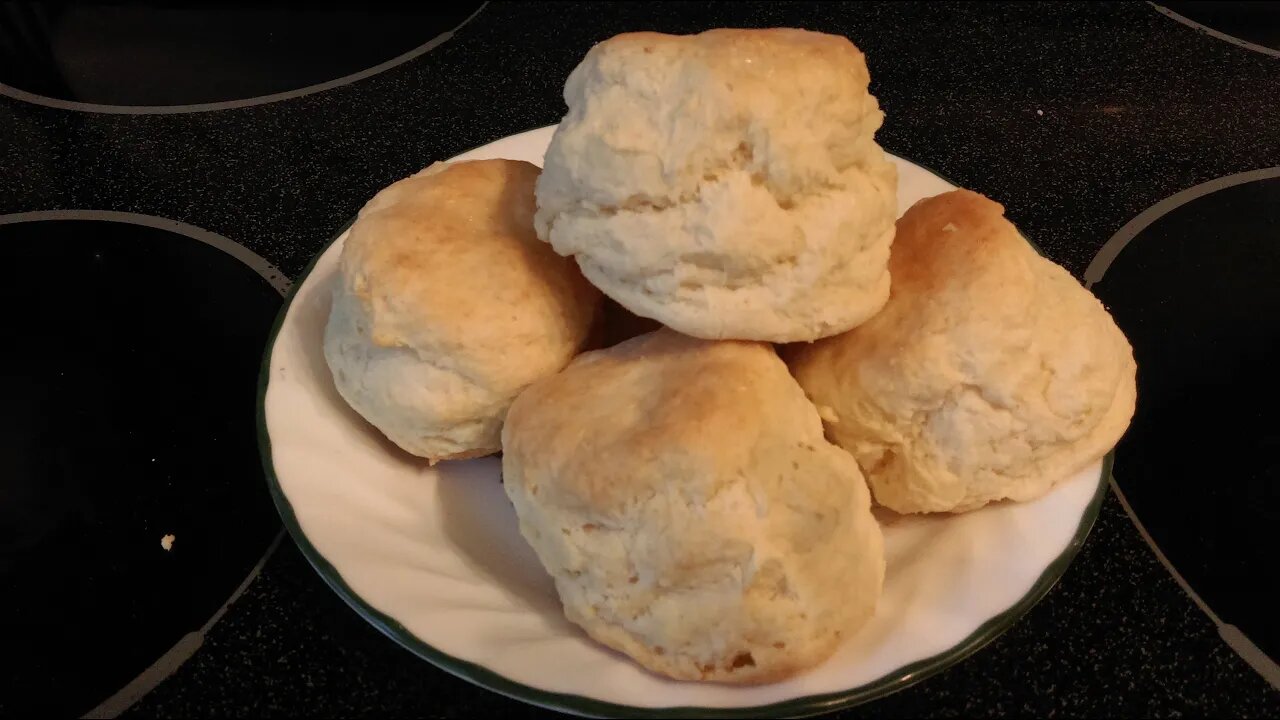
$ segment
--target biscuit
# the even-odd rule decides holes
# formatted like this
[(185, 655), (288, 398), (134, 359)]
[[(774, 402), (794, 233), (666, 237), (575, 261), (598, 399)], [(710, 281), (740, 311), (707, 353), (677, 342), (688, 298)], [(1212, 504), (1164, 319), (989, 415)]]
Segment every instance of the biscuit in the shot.
[(638, 33), (620, 35), (595, 46), (568, 78), (563, 95), (569, 109), (552, 139), (537, 187), (536, 231), (561, 254), (575, 257), (588, 280), (626, 308), (691, 336), (710, 339), (809, 340), (851, 329), (878, 311), (888, 296), (887, 262), (897, 214), (895, 168), (873, 139), (884, 117), (868, 88), (869, 76), (863, 55), (844, 37), (789, 29), (714, 30), (690, 36)]
[(772, 348), (762, 343), (698, 341), (664, 329), (604, 350), (582, 354), (561, 374), (536, 382), (513, 403), (504, 432), (503, 482), (519, 518), (520, 530), (554, 579), (567, 617), (598, 641), (632, 657), (649, 670), (682, 680), (753, 683), (779, 680), (821, 662), (870, 617), (882, 586), (885, 559), (880, 531), (870, 512), (870, 495), (851, 455), (823, 440), (821, 420)]
[(1005, 218), (1001, 205), (970, 191), (958, 190), (917, 202), (899, 221), (890, 264), (892, 295), (881, 313), (851, 332), (795, 348), (789, 362), (796, 377), (823, 414), (829, 438), (855, 455), (878, 502), (897, 512), (966, 511), (1003, 499), (1026, 501), (1037, 497), (1107, 453), (1123, 434), (1134, 411), (1136, 369), (1131, 347), (1101, 303), (1062, 268), (1038, 255)]
[(538, 168), (526, 162), (490, 160), (434, 165), (379, 192), (361, 211), (344, 244), (323, 350), (339, 393), (356, 411), (404, 450), (433, 461), (484, 455), (499, 451), (502, 420), (514, 396), (535, 380), (561, 370), (584, 345), (601, 299), (572, 263), (536, 240), (532, 228), (533, 190)]

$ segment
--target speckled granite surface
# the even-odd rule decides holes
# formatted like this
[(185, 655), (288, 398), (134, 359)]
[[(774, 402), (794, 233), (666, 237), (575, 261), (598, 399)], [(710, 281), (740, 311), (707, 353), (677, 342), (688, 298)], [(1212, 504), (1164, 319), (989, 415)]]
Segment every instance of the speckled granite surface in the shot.
[[(798, 26), (847, 35), (866, 52), (887, 121), (880, 137), (884, 147), (1000, 200), (1025, 233), (1078, 276), (1103, 242), (1131, 217), (1177, 190), (1229, 173), (1280, 164), (1280, 61), (1202, 35), (1140, 4), (966, 5), (937, 4), (525, 5), (494, 3), (443, 45), (409, 63), (348, 86), (264, 106), (189, 115), (123, 116), (67, 112), (0, 98), (0, 214), (63, 207), (119, 210), (175, 218), (240, 241), (292, 276), (375, 190), (438, 159), (509, 134), (555, 122), (564, 108), (558, 96), (564, 77), (591, 44), (618, 32), (641, 29), (686, 32), (717, 26)], [(1218, 639), (1216, 629), (1159, 565), (1113, 496), (1083, 550), (1060, 584), (1014, 628), (972, 658), (903, 692), (840, 714), (847, 717), (1047, 715), (1275, 716), (1280, 713), (1280, 696)], [(345, 607), (287, 540), (190, 661), (129, 711), (133, 716), (316, 715), (407, 715), (468, 718), (489, 711), (522, 717), (544, 713), (458, 680), (401, 650)]]

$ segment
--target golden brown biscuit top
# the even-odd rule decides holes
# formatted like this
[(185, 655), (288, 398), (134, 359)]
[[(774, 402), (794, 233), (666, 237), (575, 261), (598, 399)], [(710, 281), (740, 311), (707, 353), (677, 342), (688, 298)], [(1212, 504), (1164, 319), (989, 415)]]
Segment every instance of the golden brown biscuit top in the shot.
[(1020, 256), (1034, 252), (1027, 243), (1008, 230), (1009, 225), (1003, 216), (1004, 208), (998, 203), (972, 191), (961, 189), (921, 200), (912, 206), (899, 221), (890, 260), (891, 295), (931, 291), (945, 284), (969, 281), (974, 274), (998, 272), (1006, 254)]
[(530, 163), (508, 159), (434, 165), (381, 191), (361, 211), (346, 240), (340, 268), (348, 290), (362, 302), (370, 319), (372, 341), (382, 347), (408, 347), (474, 373), (493, 374), (488, 366), (516, 362), (523, 347), (531, 352), (577, 344), (598, 302), (598, 293), (582, 278), (572, 260), (561, 257), (534, 237), (534, 185), (540, 169)]
[(781, 368), (781, 363), (767, 343), (697, 340), (664, 329), (626, 342), (611, 349), (580, 355), (563, 373), (535, 384), (519, 397), (509, 413), (507, 440), (536, 450), (538, 457), (555, 456), (557, 488), (546, 488), (567, 506), (587, 507), (603, 515), (618, 513), (637, 499), (667, 491), (668, 482), (696, 502), (710, 496), (741, 467), (750, 467), (751, 453), (767, 422), (788, 422), (751, 409), (771, 405), (771, 394), (779, 382), (769, 371)]

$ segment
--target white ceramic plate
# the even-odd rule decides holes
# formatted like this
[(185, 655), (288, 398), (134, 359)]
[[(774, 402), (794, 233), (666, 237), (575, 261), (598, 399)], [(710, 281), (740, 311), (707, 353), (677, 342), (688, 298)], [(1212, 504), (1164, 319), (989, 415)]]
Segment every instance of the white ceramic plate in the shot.
[[(438, 666), (492, 690), (536, 704), (579, 714), (618, 716), (766, 716), (809, 714), (851, 705), (901, 689), (962, 659), (1002, 632), (1047, 592), (1065, 569), (1091, 527), (1104, 492), (1108, 458), (1031, 503), (996, 505), (959, 516), (885, 518), (887, 569), (884, 592), (873, 620), (824, 664), (798, 677), (768, 686), (738, 687), (676, 682), (647, 673), (621, 655), (597, 645), (564, 619), (552, 583), (518, 533), (514, 512), (501, 488), (500, 463), (495, 457), (429, 467), (395, 448), (345, 405), (334, 389), (320, 349), (344, 232), (315, 258), (299, 279), (268, 344), (260, 387), (260, 438), (267, 477), (284, 523), (321, 576), (362, 616), (405, 647)], [(541, 163), (553, 127), (516, 135), (460, 155), (457, 159), (509, 158)], [(900, 209), (954, 186), (919, 166), (898, 158)]]

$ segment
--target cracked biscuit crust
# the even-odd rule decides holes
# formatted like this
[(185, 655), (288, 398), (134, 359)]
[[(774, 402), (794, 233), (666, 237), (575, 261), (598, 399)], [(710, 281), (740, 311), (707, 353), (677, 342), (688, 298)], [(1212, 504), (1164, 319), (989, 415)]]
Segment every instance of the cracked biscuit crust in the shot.
[(530, 163), (504, 160), (436, 164), (379, 192), (361, 211), (345, 242), (323, 349), (337, 389), (350, 406), (404, 450), (433, 461), (490, 454), (499, 450), (501, 424), (511, 400), (528, 384), (566, 366), (586, 341), (601, 298), (574, 266), (535, 238), (532, 228), (533, 190), (538, 168)]
[(845, 331), (872, 316), (887, 299), (889, 279), (886, 269), (896, 214), (896, 170), (873, 139), (884, 117), (868, 90), (869, 77), (863, 56), (846, 38), (797, 30), (716, 30), (690, 36), (639, 33), (620, 35), (595, 46), (567, 80), (564, 96), (569, 109), (551, 142), (537, 189), (536, 231), (562, 255), (573, 255), (591, 283), (634, 313), (657, 320), (685, 334), (708, 339), (809, 340)]
[(521, 532), (554, 579), (567, 617), (597, 641), (625, 653), (650, 670), (678, 679), (758, 684), (781, 679), (819, 663), (869, 619), (882, 587), (884, 560), (881, 532), (870, 512), (870, 496), (852, 456), (824, 440), (819, 416), (772, 349), (763, 343), (698, 341), (664, 329), (605, 350), (581, 354), (564, 372), (534, 384), (513, 403), (504, 431), (503, 484), (517, 511)]
[(1100, 302), (1059, 266), (1039, 256), (1004, 217), (1002, 206), (976, 193), (960, 190), (920, 201), (899, 220), (890, 266), (894, 286), (883, 312), (853, 331), (795, 349), (790, 364), (799, 382), (824, 414), (828, 436), (857, 457), (878, 502), (898, 512), (967, 511), (1001, 499), (1031, 500), (1107, 453), (1125, 431), (1134, 409), (1136, 369), (1130, 345)]

